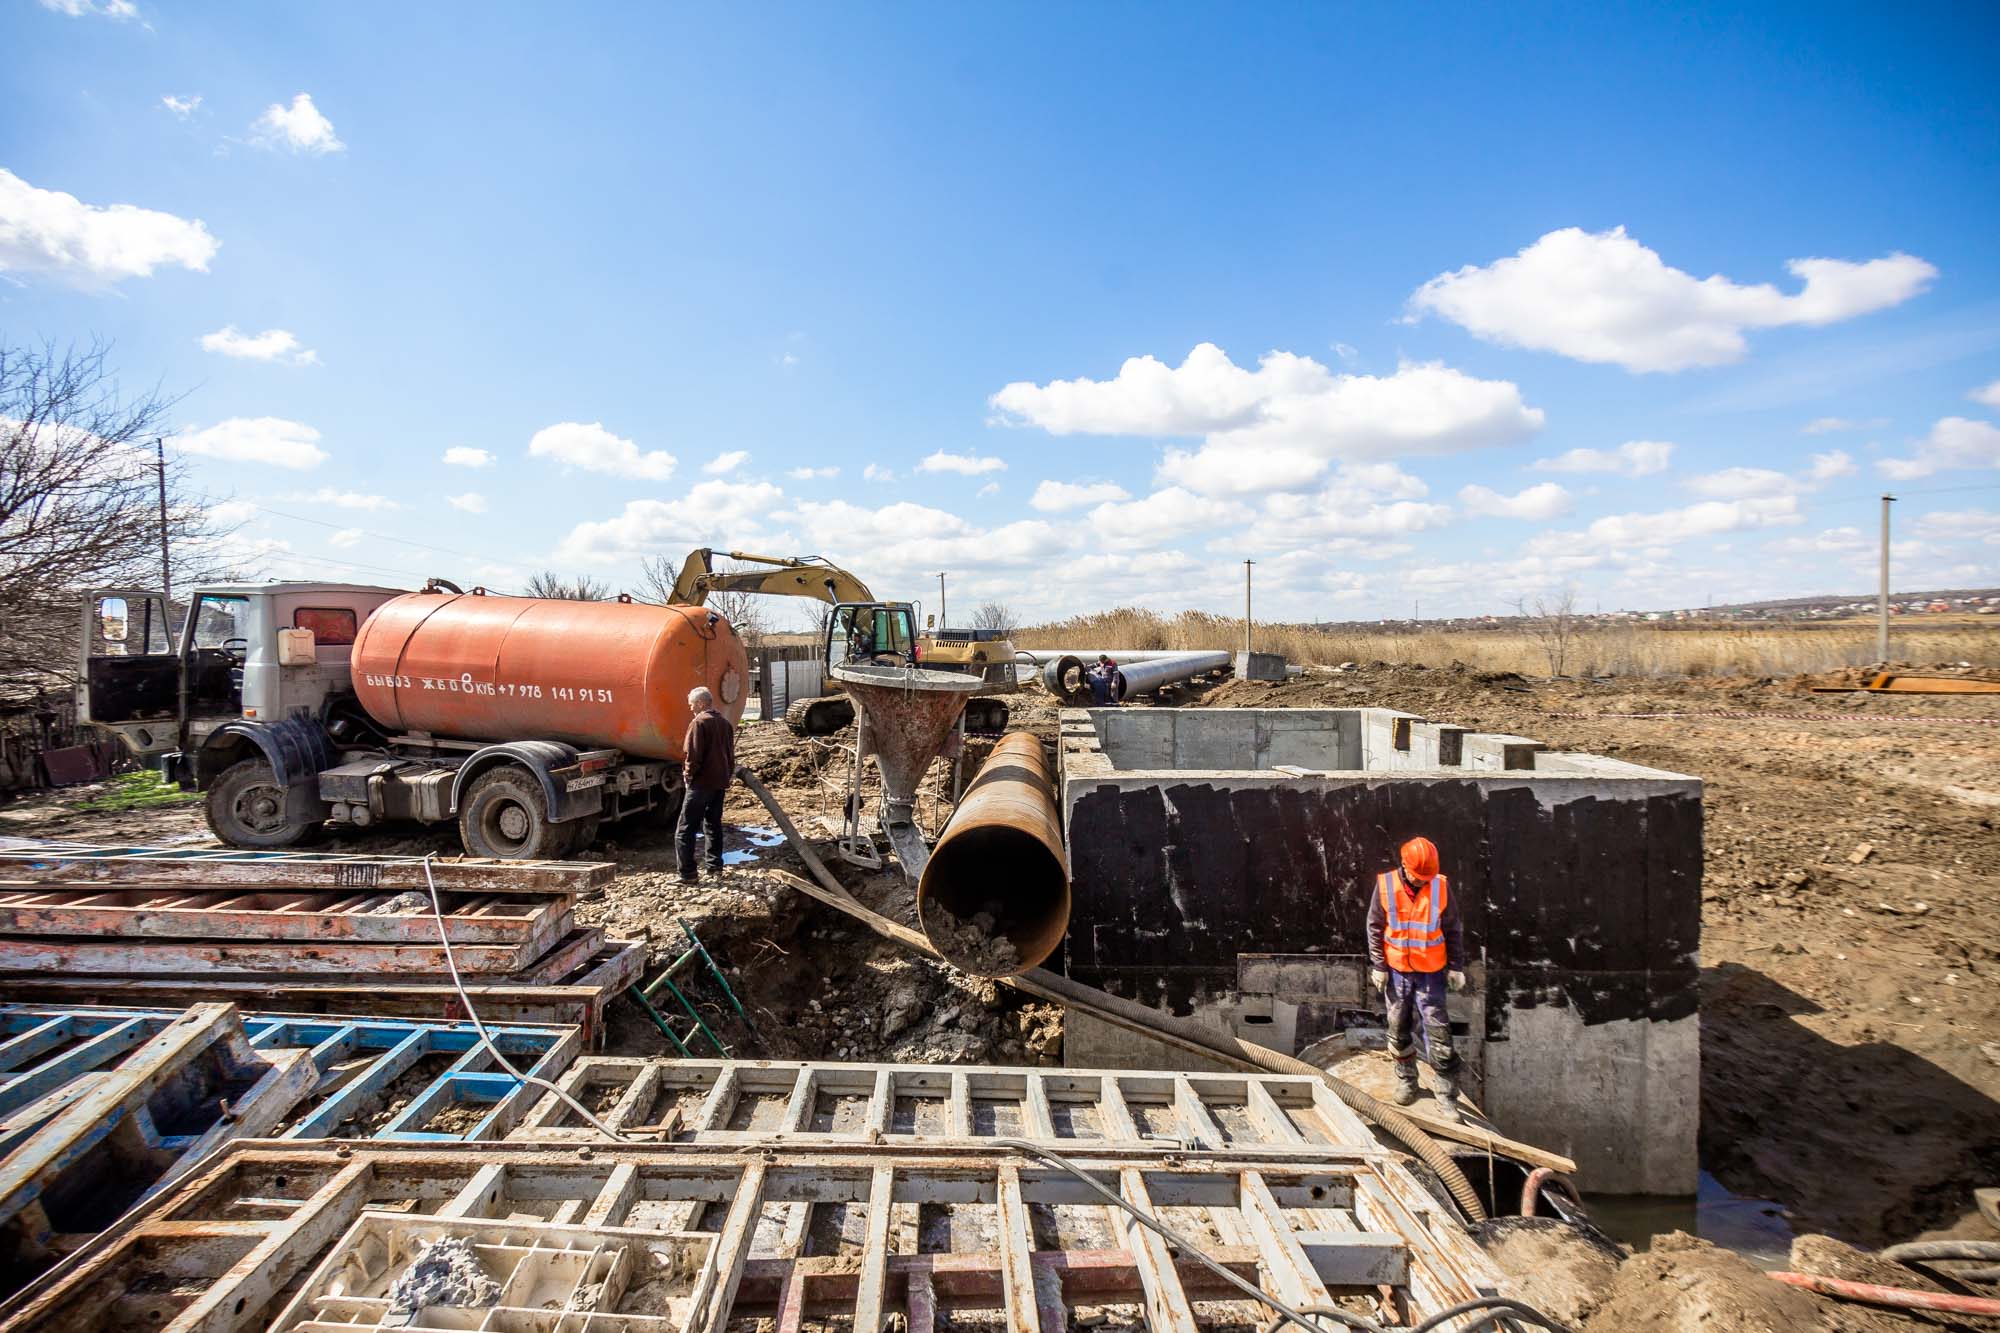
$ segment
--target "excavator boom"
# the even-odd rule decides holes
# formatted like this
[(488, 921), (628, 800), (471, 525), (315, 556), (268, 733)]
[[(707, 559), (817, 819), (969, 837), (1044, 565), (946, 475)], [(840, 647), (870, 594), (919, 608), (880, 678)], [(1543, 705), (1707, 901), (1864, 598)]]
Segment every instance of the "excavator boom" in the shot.
[[(851, 574), (820, 559), (784, 557), (700, 548), (689, 553), (675, 582), (668, 604), (702, 605), (711, 593), (732, 592), (813, 598), (830, 604), (870, 603), (876, 600), (867, 586)], [(717, 556), (750, 567), (716, 572), (712, 564)]]

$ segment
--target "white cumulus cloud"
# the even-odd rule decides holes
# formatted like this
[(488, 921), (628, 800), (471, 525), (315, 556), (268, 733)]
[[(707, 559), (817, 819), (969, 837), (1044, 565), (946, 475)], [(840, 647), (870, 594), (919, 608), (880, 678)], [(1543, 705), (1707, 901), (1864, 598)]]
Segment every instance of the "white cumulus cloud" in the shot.
[(1938, 272), (1928, 261), (1900, 252), (1863, 262), (1823, 258), (1792, 259), (1786, 269), (1803, 284), (1799, 292), (1786, 294), (1770, 283), (1743, 285), (1717, 274), (1702, 280), (1666, 264), (1658, 254), (1627, 235), (1623, 226), (1595, 234), (1573, 227), (1550, 232), (1511, 257), (1438, 275), (1416, 291), (1410, 302), (1413, 315), (1436, 314), (1493, 343), (1555, 352), (1581, 361), (1618, 364), (1634, 372), (1673, 371), (1732, 363), (1746, 354), (1745, 330), (1794, 325), (1823, 326), (1902, 303), (1926, 290)]
[(894, 480), (896, 474), (891, 470), (871, 462), (864, 466), (862, 474), (864, 480), (874, 482), (886, 482)]
[(398, 509), (398, 503), (384, 495), (350, 491), (342, 491), (328, 487), (309, 492), (294, 492), (281, 497), (287, 503), (300, 503), (314, 506), (377, 512)]
[(184, 120), (188, 118), (199, 108), (203, 99), (199, 93), (186, 96), (177, 96), (168, 94), (162, 96), (161, 101), (164, 108), (177, 117)]
[(831, 479), (837, 477), (840, 472), (839, 466), (803, 466), (789, 469), (786, 475), (791, 479), (805, 481)]
[(1837, 478), (1854, 475), (1858, 470), (1849, 454), (1841, 450), (1833, 450), (1828, 452), (1812, 454), (1807, 476), (1809, 482), (1819, 484)]
[(0, 167), (0, 272), (51, 273), (85, 286), (108, 286), (126, 278), (150, 276), (158, 267), (174, 265), (205, 273), (220, 244), (202, 222), (128, 204), (88, 205), (67, 193), (34, 187), (11, 172)]
[(615, 435), (599, 423), (563, 422), (541, 429), (529, 441), (530, 456), (549, 458), (569, 466), (641, 480), (662, 481), (670, 478), (677, 464), (676, 456), (664, 451), (642, 451), (633, 441)]
[(364, 530), (356, 528), (338, 530), (327, 537), (328, 543), (337, 548), (344, 549), (352, 547), (361, 542), (367, 535)]
[(745, 450), (733, 450), (724, 452), (702, 465), (702, 471), (708, 475), (717, 476), (732, 472), (749, 460), (750, 454)]
[(493, 454), (482, 448), (463, 446), (447, 447), (442, 456), (442, 460), (446, 465), (473, 468), (483, 468), (491, 465), (497, 460)]
[(1630, 441), (1609, 450), (1575, 448), (1555, 457), (1536, 460), (1532, 465), (1534, 470), (1568, 473), (1615, 473), (1631, 477), (1652, 475), (1664, 471), (1669, 465), (1675, 447), (1672, 443), (1655, 441)]
[(1460, 501), (1472, 515), (1539, 521), (1545, 521), (1567, 514), (1573, 505), (1570, 493), (1559, 483), (1547, 482), (1529, 487), (1512, 496), (1475, 484), (1464, 486), (1459, 493)]
[(328, 154), (344, 151), (346, 146), (338, 137), (331, 122), (316, 106), (308, 92), (297, 93), (289, 107), (278, 103), (272, 103), (251, 127), (252, 142), (271, 148), (281, 148), (294, 153)]
[(1068, 483), (1045, 479), (1038, 485), (1029, 502), (1031, 507), (1041, 512), (1062, 512), (1095, 504), (1128, 499), (1130, 494), (1122, 487), (1112, 482)]
[(140, 12), (132, 0), (39, 0), (43, 8), (71, 17), (99, 16), (118, 21), (126, 21), (138, 18)]
[(2000, 378), (1971, 391), (1966, 395), (1970, 400), (1989, 407), (2000, 408)]
[(1960, 511), (1939, 511), (1919, 517), (1914, 526), (1917, 533), (1924, 537), (1945, 541), (1978, 539), (1990, 544), (2000, 545), (2000, 512), (1976, 510)]
[(1588, 553), (1628, 553), (1648, 547), (1667, 547), (1696, 538), (1713, 537), (1729, 533), (1795, 525), (1803, 520), (1796, 495), (1784, 495), (1728, 500), (1709, 500), (1665, 511), (1611, 515), (1597, 519), (1580, 532), (1549, 532), (1532, 537), (1525, 546), (1530, 554), (1543, 556)]
[(317, 352), (303, 346), (292, 332), (281, 329), (269, 329), (254, 335), (242, 334), (231, 324), (222, 329), (200, 336), (199, 343), (205, 350), (232, 358), (265, 361), (284, 361), (297, 365), (318, 364)]
[(1879, 429), (1890, 424), (1886, 418), (1857, 419), (1827, 416), (1814, 419), (1801, 428), (1801, 433), (1812, 435), (1831, 433)]
[(922, 459), (917, 466), (918, 472), (933, 473), (951, 473), (968, 476), (973, 476), (1005, 470), (1007, 466), (1004, 460), (997, 457), (954, 453), (938, 450)]
[(765, 515), (783, 498), (780, 488), (768, 482), (742, 482), (711, 478), (695, 484), (682, 496), (670, 500), (648, 499), (629, 501), (615, 518), (578, 524), (559, 543), (555, 554), (560, 562), (606, 563), (708, 544), (731, 546), (747, 532), (755, 532)]
[(468, 492), (458, 495), (445, 497), (448, 504), (454, 508), (464, 512), (478, 514), (486, 512), (488, 505), (486, 498), (478, 492)]
[(1099, 538), (1121, 545), (1157, 545), (1192, 532), (1245, 521), (1252, 515), (1244, 504), (1197, 495), (1179, 487), (1168, 487), (1139, 500), (1102, 502), (1088, 513), (1089, 529)]
[(1876, 466), (1883, 475), (1893, 480), (1906, 480), (1924, 477), (1941, 470), (1979, 468), (2000, 468), (2000, 429), (1989, 423), (1951, 415), (1938, 421), (1909, 457), (1879, 459)]
[(171, 441), (180, 452), (235, 462), (251, 462), (301, 470), (315, 467), (329, 457), (318, 445), (320, 431), (301, 423), (274, 417), (231, 418), (202, 429), (190, 429)]
[(1202, 437), (1197, 450), (1170, 449), (1160, 467), (1161, 480), (1204, 494), (1244, 494), (1303, 486), (1324, 474), (1336, 461), (1451, 452), (1516, 441), (1542, 428), (1544, 413), (1523, 403), (1517, 385), (1477, 379), (1438, 363), (1404, 363), (1390, 376), (1336, 373), (1311, 358), (1283, 352), (1267, 353), (1253, 370), (1238, 366), (1214, 343), (1196, 346), (1177, 368), (1149, 356), (1129, 358), (1111, 380), (1078, 379), (1008, 384), (989, 400), (1001, 421), (1040, 427), (1053, 433)]

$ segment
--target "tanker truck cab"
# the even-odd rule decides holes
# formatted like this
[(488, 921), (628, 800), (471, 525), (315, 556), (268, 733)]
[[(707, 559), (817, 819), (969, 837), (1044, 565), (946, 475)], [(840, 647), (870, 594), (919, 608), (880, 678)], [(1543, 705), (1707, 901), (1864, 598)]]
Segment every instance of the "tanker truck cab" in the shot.
[[(207, 823), (229, 846), (282, 849), (316, 837), (331, 823), (363, 828), (399, 821), (457, 824), (468, 853), (525, 860), (560, 857), (590, 844), (602, 822), (678, 808), (682, 779), (678, 750), (690, 684), (706, 684), (732, 717), (740, 715), (748, 664), (733, 626), (706, 608), (650, 608), (630, 602), (581, 604), (495, 596), (432, 585), (420, 593), (347, 584), (275, 583), (198, 587), (181, 613), (177, 643), (168, 626), (175, 609), (157, 592), (105, 589), (86, 602), (81, 711), (188, 790), (204, 792)], [(579, 650), (574, 632), (592, 630), (618, 650), (607, 657)]]

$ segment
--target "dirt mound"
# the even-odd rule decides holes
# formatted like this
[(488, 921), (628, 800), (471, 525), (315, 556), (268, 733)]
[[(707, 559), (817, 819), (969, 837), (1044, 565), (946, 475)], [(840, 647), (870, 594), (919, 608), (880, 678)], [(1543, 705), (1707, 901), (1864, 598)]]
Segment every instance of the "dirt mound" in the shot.
[(1737, 1255), (1680, 1232), (1655, 1238), (1651, 1249), (1624, 1262), (1606, 1296), (1583, 1326), (1584, 1333), (1789, 1333), (1824, 1328), (1819, 1301), (1809, 1293), (1775, 1282)]

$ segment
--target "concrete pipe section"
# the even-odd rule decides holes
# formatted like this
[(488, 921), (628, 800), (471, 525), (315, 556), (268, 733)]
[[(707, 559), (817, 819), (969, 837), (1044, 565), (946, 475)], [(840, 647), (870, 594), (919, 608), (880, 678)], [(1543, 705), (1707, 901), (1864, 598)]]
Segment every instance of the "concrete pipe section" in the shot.
[(917, 904), (923, 933), (943, 957), (966, 972), (985, 977), (1015, 976), (1040, 964), (1057, 948), (1067, 930), (1071, 904), (1069, 881), (1050, 770), (1039, 738), (1019, 731), (1003, 738), (975, 777), (933, 848), (918, 885)]

